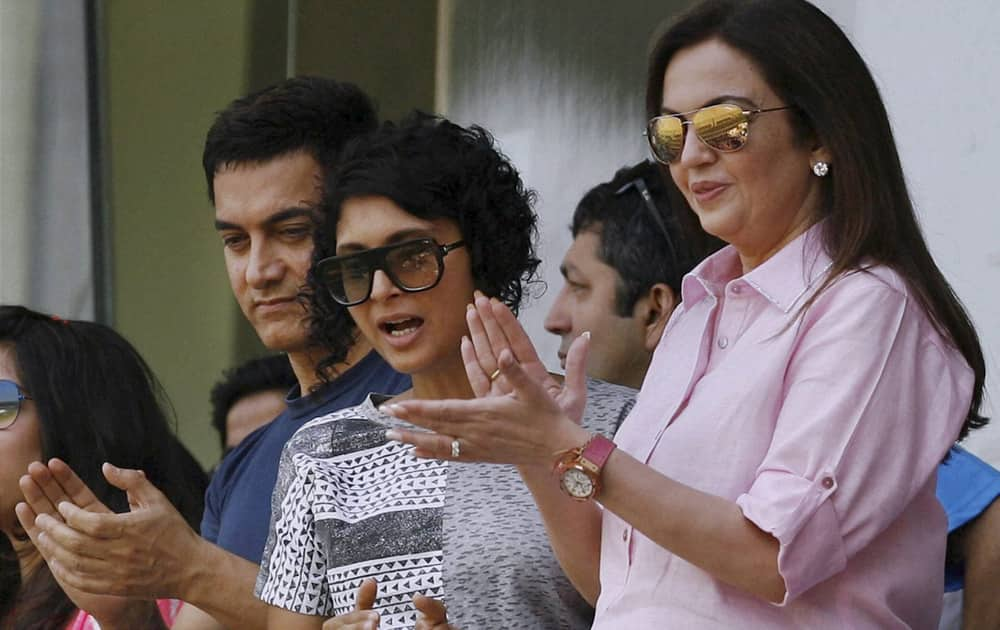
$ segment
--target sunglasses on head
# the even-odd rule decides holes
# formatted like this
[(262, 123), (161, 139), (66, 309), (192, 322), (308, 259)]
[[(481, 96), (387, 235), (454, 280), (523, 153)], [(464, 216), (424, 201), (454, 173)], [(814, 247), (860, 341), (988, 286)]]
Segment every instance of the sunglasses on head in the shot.
[(24, 394), (18, 384), (10, 380), (2, 379), (0, 382), (0, 429), (5, 429), (13, 425), (19, 413), (22, 401), (31, 399), (31, 397)]
[(453, 250), (466, 244), (460, 240), (443, 246), (428, 237), (391, 245), (367, 250), (358, 253), (331, 257), (319, 261), (316, 266), (316, 274), (336, 302), (346, 306), (353, 306), (363, 303), (370, 297), (375, 271), (381, 269), (398, 288), (406, 292), (418, 292), (431, 289), (439, 283), (444, 271), (444, 257)]
[(648, 122), (645, 134), (653, 157), (660, 163), (669, 164), (678, 158), (683, 148), (685, 126), (691, 125), (699, 139), (712, 149), (723, 152), (734, 152), (744, 147), (748, 141), (749, 125), (752, 119), (759, 114), (788, 109), (792, 106), (786, 106), (762, 109), (747, 109), (735, 104), (716, 104), (685, 113), (661, 115), (653, 118)]
[(619, 196), (633, 188), (636, 190), (642, 199), (645, 207), (652, 216), (664, 238), (670, 253), (673, 273), (676, 275), (679, 269), (677, 251), (674, 245), (666, 224), (655, 204), (649, 191), (644, 179), (640, 177), (629, 182), (624, 185), (615, 192), (615, 196)]

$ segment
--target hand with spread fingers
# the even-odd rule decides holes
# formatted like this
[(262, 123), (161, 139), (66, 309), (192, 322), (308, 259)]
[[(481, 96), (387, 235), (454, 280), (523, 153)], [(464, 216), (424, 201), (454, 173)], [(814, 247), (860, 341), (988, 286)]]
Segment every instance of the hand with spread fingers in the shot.
[[(74, 604), (94, 617), (105, 629), (138, 627), (157, 628), (164, 626), (155, 602), (112, 595), (94, 594), (76, 587), (79, 583), (74, 578), (72, 559), (62, 554), (59, 545), (36, 524), (39, 520), (43, 523), (63, 523), (63, 517), (56, 507), (69, 501), (78, 500), (82, 510), (92, 513), (112, 513), (74, 476), (76, 484), (70, 482), (68, 492), (55, 479), (48, 466), (34, 461), (29, 467), (29, 474), (21, 477), (19, 484), (27, 501), (16, 505), (15, 512), (19, 522), (48, 565), (52, 574), (62, 589)], [(52, 460), (59, 471), (68, 470), (60, 460)], [(83, 558), (93, 557), (88, 551)]]
[(423, 457), (551, 467), (558, 453), (586, 442), (591, 435), (578, 425), (586, 402), (585, 360), (589, 335), (583, 335), (575, 341), (568, 354), (566, 380), (562, 385), (546, 370), (526, 333), (511, 311), (501, 303), (477, 294), (474, 305), (466, 313), (471, 337), (462, 341), (462, 356), (469, 382), (477, 398), (470, 400), (404, 400), (382, 407), (386, 412), (434, 432), (429, 433), (396, 429), (386, 432), (389, 438), (416, 445), (416, 455)]
[(379, 613), (373, 610), (377, 594), (377, 582), (373, 579), (365, 579), (358, 588), (356, 596), (355, 610), (349, 613), (328, 619), (322, 624), (322, 630), (378, 630), (380, 622)]
[(36, 532), (33, 538), (60, 584), (85, 592), (145, 598), (156, 597), (181, 597), (175, 581), (183, 572), (200, 539), (162, 493), (138, 470), (121, 469), (105, 463), (102, 470), (110, 484), (126, 492), (131, 513), (117, 514), (108, 509), (64, 462), (53, 458), (47, 466), (36, 462), (29, 467), (28, 474), (21, 479), (21, 488), (27, 503), (17, 514), (25, 530)]

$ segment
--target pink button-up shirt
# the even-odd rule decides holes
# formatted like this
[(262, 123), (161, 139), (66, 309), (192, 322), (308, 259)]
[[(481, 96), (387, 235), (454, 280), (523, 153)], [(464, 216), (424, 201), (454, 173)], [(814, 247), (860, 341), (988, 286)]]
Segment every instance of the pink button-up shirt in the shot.
[(777, 606), (723, 583), (655, 543), (607, 510), (604, 515), (601, 560), (601, 588), (595, 630), (659, 628), (936, 628), (942, 599), (946, 518), (935, 497), (936, 467), (955, 438), (969, 409), (974, 375), (959, 352), (939, 335), (900, 276), (879, 265), (838, 279), (803, 313), (799, 310), (824, 280), (831, 264), (819, 243), (821, 223), (744, 276), (735, 249), (728, 247), (705, 261), (682, 281), (683, 303), (667, 325), (634, 408), (615, 438), (620, 448), (677, 481), (736, 502), (746, 518), (779, 541), (778, 567), (786, 586), (786, 600)]

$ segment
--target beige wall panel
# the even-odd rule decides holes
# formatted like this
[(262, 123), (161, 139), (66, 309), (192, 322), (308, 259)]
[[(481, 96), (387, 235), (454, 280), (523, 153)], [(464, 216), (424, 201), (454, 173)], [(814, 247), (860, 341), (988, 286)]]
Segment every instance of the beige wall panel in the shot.
[(218, 455), (217, 439), (209, 427), (208, 391), (223, 369), (232, 364), (240, 317), (226, 279), (221, 247), (213, 229), (213, 211), (207, 199), (200, 158), (205, 134), (216, 112), (247, 89), (247, 65), (252, 3), (247, 0), (147, 2), (111, 0), (106, 5), (110, 182), (114, 251), (114, 324), (143, 354), (163, 383), (176, 409), (180, 436), (204, 464), (211, 464)]

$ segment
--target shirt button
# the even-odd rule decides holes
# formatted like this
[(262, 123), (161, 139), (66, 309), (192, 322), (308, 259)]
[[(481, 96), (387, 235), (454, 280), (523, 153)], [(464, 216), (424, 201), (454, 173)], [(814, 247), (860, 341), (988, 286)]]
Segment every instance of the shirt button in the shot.
[(622, 538), (623, 542), (628, 542), (628, 529), (624, 529), (622, 533)]
[(728, 346), (728, 338), (725, 336), (723, 336), (719, 338), (717, 343), (719, 348), (724, 349)]
[(831, 477), (827, 476), (829, 477), (824, 477), (822, 480), (822, 484), (824, 488), (828, 489), (832, 488), (834, 484), (834, 480)]
[(739, 295), (742, 291), (742, 285), (736, 284), (738, 285), (734, 285), (731, 289), (731, 293)]

